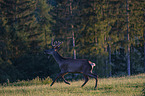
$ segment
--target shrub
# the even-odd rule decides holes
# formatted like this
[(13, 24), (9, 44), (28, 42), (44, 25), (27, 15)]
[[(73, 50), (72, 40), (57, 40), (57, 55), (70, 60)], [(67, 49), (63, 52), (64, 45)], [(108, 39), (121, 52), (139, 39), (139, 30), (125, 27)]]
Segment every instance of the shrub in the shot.
[(38, 77), (34, 78), (36, 79), (30, 80), (24, 81), (26, 80), (18, 81), (13, 83), (9, 83), (8, 86), (27, 86), (36, 85), (49, 84), (52, 82), (52, 79), (49, 77), (42, 79)]

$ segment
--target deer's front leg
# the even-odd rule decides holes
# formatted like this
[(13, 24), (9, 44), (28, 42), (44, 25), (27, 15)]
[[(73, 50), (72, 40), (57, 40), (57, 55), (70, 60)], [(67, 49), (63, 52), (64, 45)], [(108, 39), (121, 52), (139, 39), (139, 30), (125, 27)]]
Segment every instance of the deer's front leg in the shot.
[(53, 81), (50, 86), (52, 86), (57, 79), (65, 74), (66, 73), (59, 73), (55, 79)]

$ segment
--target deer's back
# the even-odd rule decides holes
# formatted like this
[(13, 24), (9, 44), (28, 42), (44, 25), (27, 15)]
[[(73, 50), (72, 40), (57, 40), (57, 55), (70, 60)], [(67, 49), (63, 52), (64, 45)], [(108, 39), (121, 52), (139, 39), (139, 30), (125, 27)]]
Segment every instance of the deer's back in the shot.
[(91, 70), (92, 68), (90, 64), (89, 65), (88, 60), (84, 59), (73, 59), (65, 58), (65, 61), (64, 59), (60, 66), (61, 71), (75, 72), (85, 72), (86, 70), (86, 72)]

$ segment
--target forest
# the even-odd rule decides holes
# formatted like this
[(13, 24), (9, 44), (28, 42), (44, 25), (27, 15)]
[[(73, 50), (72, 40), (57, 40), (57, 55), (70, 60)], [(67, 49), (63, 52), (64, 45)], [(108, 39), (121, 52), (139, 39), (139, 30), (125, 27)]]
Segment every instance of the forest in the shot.
[[(0, 0), (0, 84), (11, 82), (15, 82), (19, 80), (31, 80), (37, 77), (42, 78), (50, 77), (53, 78), (60, 70), (58, 65), (52, 56), (44, 54), (44, 50), (52, 48), (51, 43), (52, 40), (59, 41), (63, 41), (63, 43), (58, 51), (63, 57), (68, 57), (76, 59), (87, 59), (97, 64), (95, 65), (93, 72), (96, 73), (100, 77), (108, 77), (117, 76), (132, 75), (141, 73), (145, 73), (145, 7), (145, 0)], [(68, 77), (71, 76), (74, 78), (75, 76), (70, 74)]]

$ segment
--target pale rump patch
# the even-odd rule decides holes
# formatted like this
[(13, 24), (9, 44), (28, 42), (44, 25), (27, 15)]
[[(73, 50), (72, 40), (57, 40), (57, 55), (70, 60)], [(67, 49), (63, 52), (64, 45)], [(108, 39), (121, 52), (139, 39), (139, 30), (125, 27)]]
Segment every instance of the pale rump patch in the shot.
[(89, 60), (89, 64), (93, 67), (97, 65), (96, 64), (90, 61)]

